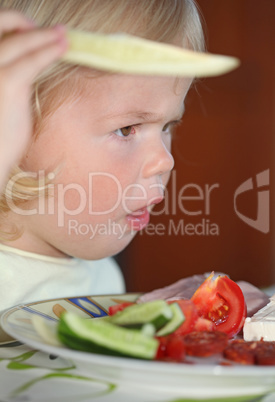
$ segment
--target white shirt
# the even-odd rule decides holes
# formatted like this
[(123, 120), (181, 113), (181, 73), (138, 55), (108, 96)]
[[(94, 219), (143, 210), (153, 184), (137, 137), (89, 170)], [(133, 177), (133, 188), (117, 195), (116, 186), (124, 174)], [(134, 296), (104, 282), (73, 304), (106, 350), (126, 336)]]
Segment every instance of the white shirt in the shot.
[(107, 258), (100, 260), (90, 261), (73, 258), (58, 258), (31, 253), (0, 244), (0, 311), (22, 303), (29, 303), (37, 301), (58, 298), (105, 294), (115, 294), (125, 292), (125, 286), (122, 274), (115, 261), (111, 258)]

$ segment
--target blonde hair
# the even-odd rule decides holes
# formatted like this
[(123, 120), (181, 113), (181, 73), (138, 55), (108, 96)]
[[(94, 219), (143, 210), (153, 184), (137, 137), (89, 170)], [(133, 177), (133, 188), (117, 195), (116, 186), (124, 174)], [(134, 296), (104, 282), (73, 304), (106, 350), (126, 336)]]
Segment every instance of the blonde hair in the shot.
[[(0, 0), (0, 8), (17, 10), (36, 22), (40, 26), (52, 26), (58, 24), (63, 24), (68, 28), (105, 33), (124, 32), (155, 41), (167, 43), (172, 43), (177, 38), (182, 40), (182, 46), (198, 51), (204, 51), (204, 36), (198, 9), (194, 0), (53, 0)], [(79, 94), (79, 83), (78, 76), (79, 66), (57, 62), (43, 72), (34, 82), (32, 96), (33, 130), (34, 140), (47, 120), (68, 96)], [(9, 210), (10, 200), (13, 205), (18, 205), (38, 197), (41, 191), (36, 180), (27, 178), (22, 174), (22, 178), (18, 179), (12, 188), (12, 192), (6, 188), (0, 199), (0, 217), (4, 217)], [(10, 178), (20, 176), (20, 167), (15, 167), (10, 174)], [(6, 240), (14, 235), (2, 233), (2, 237)], [(64, 85), (70, 81), (70, 85)], [(42, 194), (45, 195), (45, 187)]]

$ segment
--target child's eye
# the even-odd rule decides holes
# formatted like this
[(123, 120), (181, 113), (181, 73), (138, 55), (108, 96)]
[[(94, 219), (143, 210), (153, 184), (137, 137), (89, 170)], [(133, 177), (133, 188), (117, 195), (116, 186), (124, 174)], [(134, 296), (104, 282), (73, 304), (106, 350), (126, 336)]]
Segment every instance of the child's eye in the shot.
[(170, 129), (171, 123), (166, 124), (163, 128), (162, 131), (168, 133), (170, 132)]
[(173, 121), (169, 123), (168, 123), (163, 127), (162, 131), (165, 133), (169, 134), (173, 133), (173, 129), (177, 127), (181, 122), (180, 120), (178, 121)]
[(173, 121), (172, 123), (169, 123), (164, 126), (162, 130), (162, 132), (169, 135), (172, 134), (172, 130), (174, 125)]
[(127, 137), (131, 134), (134, 134), (135, 133), (135, 129), (134, 126), (127, 126), (122, 128), (121, 128), (114, 131), (115, 134), (121, 137)]

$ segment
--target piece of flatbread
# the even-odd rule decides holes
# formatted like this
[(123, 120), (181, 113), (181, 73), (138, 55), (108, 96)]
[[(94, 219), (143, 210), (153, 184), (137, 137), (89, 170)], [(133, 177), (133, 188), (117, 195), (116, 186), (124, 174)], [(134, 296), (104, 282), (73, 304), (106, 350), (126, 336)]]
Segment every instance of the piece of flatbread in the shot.
[(240, 63), (237, 58), (226, 56), (192, 51), (171, 45), (152, 41), (123, 33), (109, 34), (101, 34), (72, 30), (67, 32), (69, 47), (62, 60), (70, 63), (82, 65), (108, 71), (127, 74), (149, 75), (203, 77), (220, 75), (228, 72), (238, 67)]

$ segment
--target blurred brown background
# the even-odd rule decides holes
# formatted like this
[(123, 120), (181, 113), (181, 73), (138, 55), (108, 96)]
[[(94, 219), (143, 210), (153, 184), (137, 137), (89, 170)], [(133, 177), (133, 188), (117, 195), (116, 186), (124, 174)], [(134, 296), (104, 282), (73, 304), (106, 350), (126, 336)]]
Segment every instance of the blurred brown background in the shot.
[[(273, 167), (275, 155), (274, 133), (275, 123), (275, 79), (274, 72), (275, 0), (199, 0), (198, 4), (205, 19), (208, 51), (235, 56), (241, 59), (241, 67), (226, 75), (200, 81), (189, 94), (186, 103), (186, 112), (182, 124), (177, 131), (174, 142), (175, 170), (169, 184), (166, 206), (170, 213), (151, 217), (152, 233), (142, 233), (117, 257), (125, 276), (128, 291), (146, 291), (167, 285), (183, 277), (212, 270), (225, 272), (234, 280), (244, 279), (260, 287), (269, 286), (275, 282), (275, 269), (273, 245)], [(257, 220), (257, 203), (256, 175), (267, 169), (270, 176), (270, 185), (261, 189), (270, 192), (270, 229), (267, 234), (250, 226), (238, 217), (234, 209), (234, 192), (244, 182), (252, 177), (254, 189), (239, 195), (237, 202), (238, 211), (253, 220)], [(175, 196), (181, 190), (183, 196), (198, 197), (192, 200), (182, 199), (180, 208)], [(207, 187), (213, 186), (207, 197)], [(165, 209), (163, 204), (157, 210)], [(269, 212), (265, 204), (265, 214)]]

